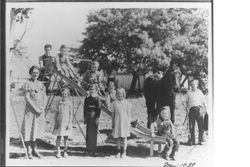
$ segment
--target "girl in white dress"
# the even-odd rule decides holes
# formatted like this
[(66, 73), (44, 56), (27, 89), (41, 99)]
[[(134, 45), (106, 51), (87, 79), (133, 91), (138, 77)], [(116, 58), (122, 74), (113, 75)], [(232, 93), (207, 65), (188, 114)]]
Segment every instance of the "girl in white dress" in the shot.
[(68, 156), (67, 151), (68, 140), (68, 136), (71, 135), (72, 128), (72, 124), (73, 112), (72, 103), (68, 98), (68, 97), (70, 94), (68, 89), (63, 89), (61, 93), (62, 94), (62, 98), (59, 101), (57, 105), (57, 112), (55, 116), (55, 124), (53, 134), (56, 135), (57, 135), (56, 143), (57, 151), (56, 157), (59, 158), (61, 157), (60, 146), (61, 136), (65, 137), (64, 138), (64, 151), (63, 156), (66, 157)]
[[(117, 157), (125, 158), (126, 157), (127, 141), (127, 137), (131, 136), (130, 135), (130, 121), (131, 107), (132, 107), (131, 103), (126, 100), (125, 101), (126, 94), (125, 90), (122, 88), (118, 88), (116, 91), (116, 98), (118, 99), (111, 104), (112, 117), (112, 121), (113, 137), (117, 139)], [(121, 144), (123, 141), (123, 148), (121, 148)]]

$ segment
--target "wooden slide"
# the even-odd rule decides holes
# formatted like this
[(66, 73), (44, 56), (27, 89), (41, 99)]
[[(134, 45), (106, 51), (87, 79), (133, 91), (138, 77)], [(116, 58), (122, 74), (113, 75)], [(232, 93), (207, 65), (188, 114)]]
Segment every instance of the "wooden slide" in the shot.
[[(155, 142), (159, 144), (159, 148), (158, 146), (159, 152), (161, 149), (161, 142), (163, 145), (166, 141), (166, 139), (164, 137), (160, 136), (151, 137), (151, 133), (150, 129), (147, 128), (139, 124), (138, 124), (134, 127), (130, 127), (130, 129), (131, 133), (147, 141), (150, 141), (150, 156), (153, 156), (154, 144)], [(60, 73), (56, 71), (53, 72), (58, 75), (60, 77), (71, 86), (77, 90), (80, 93), (84, 96), (88, 95), (87, 94), (87, 93), (83, 88), (78, 85), (73, 81), (67, 77)], [(112, 113), (106, 106), (102, 104), (101, 108), (105, 113), (111, 117), (112, 117)]]

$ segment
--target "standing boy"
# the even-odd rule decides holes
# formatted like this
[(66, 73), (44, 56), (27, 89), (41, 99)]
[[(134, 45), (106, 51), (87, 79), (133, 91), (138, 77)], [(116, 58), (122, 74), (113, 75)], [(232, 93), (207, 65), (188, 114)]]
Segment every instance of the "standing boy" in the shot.
[(189, 125), (190, 137), (188, 143), (190, 145), (194, 145), (195, 143), (195, 121), (197, 121), (199, 132), (199, 143), (201, 146), (204, 142), (203, 133), (204, 135), (204, 115), (207, 111), (207, 109), (205, 97), (203, 93), (198, 88), (199, 81), (197, 80), (193, 80), (191, 83), (191, 89), (187, 94), (187, 104), (189, 111)]

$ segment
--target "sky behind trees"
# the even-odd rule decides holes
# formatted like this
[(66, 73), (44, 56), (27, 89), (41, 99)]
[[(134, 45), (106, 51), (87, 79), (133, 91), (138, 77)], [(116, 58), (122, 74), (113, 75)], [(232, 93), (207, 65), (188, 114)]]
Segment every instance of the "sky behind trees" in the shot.
[[(166, 3), (163, 5), (159, 3), (142, 3), (144, 4), (136, 3), (18, 3), (8, 3), (6, 9), (6, 31), (9, 31), (9, 12), (11, 8), (16, 7), (23, 7), (25, 8), (30, 7), (34, 8), (29, 23), (30, 28), (25, 35), (23, 39), (23, 45), (27, 46), (27, 56), (36, 64), (38, 64), (38, 57), (43, 54), (43, 46), (47, 43), (53, 44), (53, 54), (55, 55), (59, 52), (59, 48), (61, 44), (65, 44), (71, 47), (80, 47), (80, 41), (83, 37), (82, 33), (84, 32), (86, 26), (86, 22), (87, 14), (92, 11), (97, 9), (113, 7), (126, 8), (151, 7), (160, 8), (167, 7), (192, 7), (196, 4), (172, 3)], [(15, 34), (17, 35), (22, 33), (23, 27), (16, 26)], [(209, 6), (206, 4), (202, 4), (194, 7), (207, 7)], [(6, 37), (6, 42), (8, 46), (9, 32), (7, 32)]]

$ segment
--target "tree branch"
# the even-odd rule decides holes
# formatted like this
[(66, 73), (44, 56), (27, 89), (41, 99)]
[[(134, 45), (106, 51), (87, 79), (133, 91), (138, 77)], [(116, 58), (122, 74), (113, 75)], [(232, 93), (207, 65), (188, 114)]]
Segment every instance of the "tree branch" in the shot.
[(18, 47), (17, 46), (22, 40), (27, 31), (28, 20), (26, 20), (25, 30), (24, 31), (22, 35), (19, 40), (15, 40), (18, 41), (14, 44), (14, 48)]

